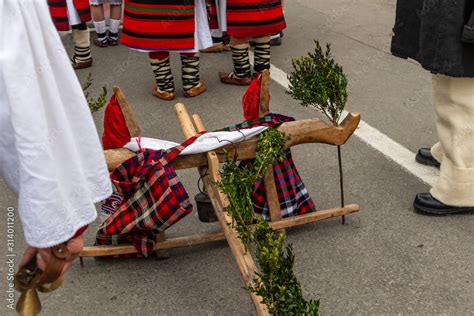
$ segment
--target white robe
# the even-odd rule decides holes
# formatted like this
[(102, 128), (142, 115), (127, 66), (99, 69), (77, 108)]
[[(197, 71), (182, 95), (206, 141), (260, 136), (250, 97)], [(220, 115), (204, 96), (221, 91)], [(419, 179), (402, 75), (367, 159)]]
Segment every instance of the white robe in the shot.
[(70, 239), (78, 229), (94, 221), (97, 215), (94, 203), (106, 198), (111, 194), (112, 189), (103, 153), (94, 123), (79, 83), (51, 19), (45, 0), (0, 0), (0, 174), (19, 198), (18, 207), (26, 241), (30, 246), (42, 248), (54, 246)]

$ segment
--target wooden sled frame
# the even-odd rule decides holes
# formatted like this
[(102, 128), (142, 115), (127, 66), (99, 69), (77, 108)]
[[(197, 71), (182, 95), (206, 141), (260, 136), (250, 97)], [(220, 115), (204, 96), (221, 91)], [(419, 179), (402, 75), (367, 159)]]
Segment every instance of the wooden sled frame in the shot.
[[(228, 146), (215, 151), (205, 153), (177, 157), (172, 163), (175, 169), (184, 169), (197, 167), (216, 213), (222, 232), (200, 234), (167, 239), (164, 232), (158, 234), (155, 248), (158, 257), (169, 257), (167, 250), (175, 248), (192, 246), (226, 239), (237, 263), (241, 275), (246, 285), (252, 284), (255, 274), (258, 270), (251, 254), (237, 237), (237, 233), (233, 227), (231, 216), (224, 210), (230, 205), (227, 196), (218, 190), (214, 183), (220, 181), (220, 163), (225, 161), (225, 152), (237, 155), (239, 160), (255, 158), (257, 139), (252, 139), (243, 142), (234, 147)], [(361, 116), (357, 113), (349, 113), (342, 123), (340, 127), (331, 126), (318, 119), (313, 119), (290, 122), (281, 124), (278, 130), (290, 136), (285, 145), (286, 149), (299, 144), (310, 143), (322, 143), (334, 145), (344, 145), (357, 128)], [(270, 227), (275, 230), (280, 230), (335, 217), (344, 216), (359, 211), (360, 207), (356, 204), (350, 204), (343, 207), (329, 209), (282, 219), (274, 178), (273, 168), (269, 166), (264, 179), (268, 204), (270, 212)], [(177, 103), (174, 108), (183, 133), (186, 139), (205, 129), (200, 117), (196, 114), (191, 117), (183, 104)], [(131, 245), (119, 245), (115, 246), (97, 246), (85, 247), (80, 255), (82, 264), (82, 257), (108, 256), (137, 253), (136, 249)], [(122, 110), (128, 128), (132, 137), (141, 136), (141, 131), (132, 111), (120, 88), (114, 86), (114, 94)], [(112, 170), (136, 154), (126, 149), (113, 149), (105, 151), (108, 168)], [(269, 113), (269, 72), (265, 70), (262, 76), (262, 84), (260, 98), (259, 115), (263, 116)], [(250, 295), (258, 315), (269, 315), (266, 305), (261, 304), (262, 298), (250, 292)]]

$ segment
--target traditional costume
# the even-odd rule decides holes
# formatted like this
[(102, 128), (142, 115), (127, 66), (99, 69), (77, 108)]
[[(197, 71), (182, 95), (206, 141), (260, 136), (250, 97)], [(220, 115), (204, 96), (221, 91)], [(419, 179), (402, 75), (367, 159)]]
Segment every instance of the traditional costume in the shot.
[(103, 9), (104, 0), (90, 0), (91, 9), (93, 17), (93, 21), (94, 27), (96, 31), (97, 37), (94, 41), (94, 44), (99, 47), (118, 46), (119, 30), (121, 20), (122, 10), (122, 6), (123, 0), (109, 0), (108, 2), (110, 5), (110, 28), (107, 33), (106, 23), (104, 15), (104, 7)]
[(13, 191), (18, 194), (18, 208), (27, 244), (33, 247), (48, 248), (67, 241), (81, 228), (94, 221), (97, 215), (94, 203), (107, 198), (111, 193), (112, 189), (106, 164), (95, 126), (83, 92), (69, 61), (59, 36), (54, 27), (45, 1), (7, 0), (0, 3), (0, 174)]
[(125, 0), (125, 6), (122, 37), (121, 42), (125, 45), (137, 50), (149, 52), (150, 63), (155, 75), (156, 85), (153, 89), (152, 94), (164, 100), (172, 100), (176, 96), (173, 77), (171, 71), (169, 56), (170, 51), (181, 52), (183, 86), (186, 97), (194, 97), (206, 91), (206, 86), (199, 76), (199, 59), (198, 50), (212, 45), (204, 0), (178, 0), (164, 1), (154, 0), (150, 1), (136, 0)]
[(249, 85), (251, 81), (252, 76), (249, 57), (249, 46), (248, 39), (253, 37), (255, 42), (254, 61), (254, 71), (258, 73), (264, 70), (270, 68), (270, 35), (280, 33), (286, 26), (282, 7), (281, 0), (227, 0), (226, 14), (227, 20), (227, 32), (231, 37), (231, 46), (234, 69), (232, 73), (219, 73), (220, 79), (223, 83), (241, 85)]
[(430, 193), (421, 193), (416, 196), (414, 203), (415, 209), (422, 213), (441, 214), (465, 213), (474, 212), (474, 1), (468, 0), (455, 1), (429, 0), (420, 1), (398, 0), (396, 18), (391, 46), (391, 53), (398, 57), (415, 59), (427, 70), (432, 73), (432, 97), (437, 117), (437, 127), (439, 142), (430, 148), (420, 148), (416, 160), (421, 163), (440, 166), (440, 176), (438, 182), (431, 188)]
[(49, 0), (47, 1), (52, 19), (58, 31), (68, 31), (71, 26), (74, 46), (74, 51), (71, 60), (74, 69), (79, 69), (91, 67), (93, 63), (90, 48), (90, 34), (86, 24), (86, 22), (91, 20), (91, 14), (88, 0)]

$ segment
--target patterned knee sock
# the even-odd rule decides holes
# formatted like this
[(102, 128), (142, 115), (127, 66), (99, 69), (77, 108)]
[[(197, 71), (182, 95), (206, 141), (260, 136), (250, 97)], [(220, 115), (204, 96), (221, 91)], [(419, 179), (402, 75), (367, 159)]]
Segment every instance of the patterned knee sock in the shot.
[(175, 91), (173, 77), (171, 71), (169, 55), (162, 59), (155, 59), (150, 57), (150, 62), (155, 78), (157, 86), (160, 91), (173, 92)]
[(118, 36), (120, 24), (121, 21), (120, 20), (110, 19), (110, 24), (109, 37), (115, 40), (118, 40)]
[(199, 84), (200, 77), (199, 74), (199, 55), (198, 53), (191, 55), (185, 54), (181, 54), (182, 71), (182, 75), (183, 87), (185, 91), (189, 90)]
[(246, 44), (231, 45), (233, 63), (234, 65), (234, 70), (232, 75), (236, 78), (250, 77), (251, 75), (250, 64), (248, 52), (249, 48), (249, 44), (245, 43)]
[(93, 21), (94, 26), (97, 34), (97, 39), (100, 41), (105, 41), (107, 38), (106, 28), (106, 24), (105, 20), (101, 20), (103, 21)]
[(254, 61), (254, 70), (259, 73), (266, 69), (270, 69), (270, 36), (255, 38)]
[(81, 29), (72, 29), (73, 40), (74, 44), (74, 52), (71, 61), (74, 63), (81, 63), (89, 61), (92, 58), (90, 48), (90, 39), (89, 30), (86, 28), (85, 30)]

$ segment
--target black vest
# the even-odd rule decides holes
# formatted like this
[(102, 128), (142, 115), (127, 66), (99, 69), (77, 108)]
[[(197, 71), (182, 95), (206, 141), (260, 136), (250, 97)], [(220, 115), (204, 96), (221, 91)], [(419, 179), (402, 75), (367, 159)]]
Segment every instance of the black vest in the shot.
[(398, 0), (395, 25), (393, 29), (394, 33), (392, 40), (391, 50), (394, 55), (403, 58), (411, 58), (416, 60), (426, 69), (434, 73), (455, 77), (474, 77), (474, 0)]

